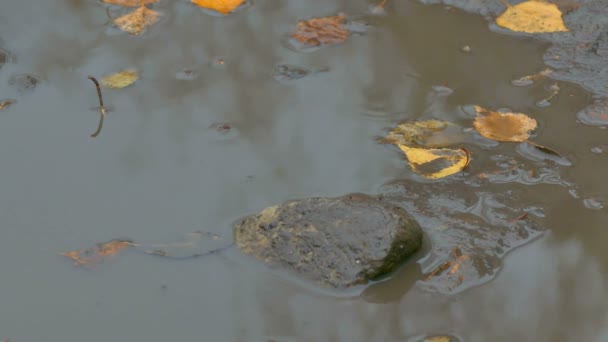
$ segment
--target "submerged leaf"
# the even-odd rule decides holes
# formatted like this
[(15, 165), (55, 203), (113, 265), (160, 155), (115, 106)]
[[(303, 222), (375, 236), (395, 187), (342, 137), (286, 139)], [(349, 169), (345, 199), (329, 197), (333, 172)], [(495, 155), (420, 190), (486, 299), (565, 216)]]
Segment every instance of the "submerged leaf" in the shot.
[(16, 100), (11, 99), (8, 99), (4, 100), (0, 100), (0, 111), (1, 111), (8, 108), (9, 107), (13, 104), (16, 103)]
[(155, 23), (159, 19), (160, 13), (147, 8), (144, 6), (142, 6), (130, 13), (118, 18), (114, 20), (114, 24), (118, 26), (120, 29), (133, 35), (137, 35), (141, 34), (146, 27)]
[(131, 242), (127, 240), (112, 240), (105, 243), (101, 243), (92, 248), (61, 253), (61, 255), (69, 258), (74, 261), (73, 266), (86, 266), (90, 267), (103, 261), (105, 257), (116, 255), (125, 249), (132, 246)]
[(492, 140), (501, 141), (521, 142), (525, 141), (529, 138), (530, 134), (537, 126), (536, 120), (531, 118), (524, 114), (520, 113), (504, 113), (489, 111), (479, 106), (474, 106), (477, 113), (476, 119), (473, 124), (476, 130), (484, 137)]
[(225, 15), (232, 12), (246, 1), (244, 0), (190, 0), (196, 5), (205, 8), (217, 11)]
[(317, 46), (335, 44), (344, 42), (349, 37), (350, 33), (346, 24), (346, 16), (341, 13), (339, 15), (333, 16), (317, 18), (313, 18), (309, 20), (302, 20), (298, 22), (295, 32), (291, 36), (291, 37), (302, 43), (312, 46)]
[(503, 0), (501, 1), (508, 9), (495, 20), (498, 25), (516, 32), (535, 33), (562, 32), (569, 31), (565, 25), (562, 18), (562, 13), (556, 5), (540, 0), (531, 0), (520, 3), (514, 6), (510, 5)]
[[(400, 124), (394, 128), (390, 130), (386, 137), (377, 140), (381, 143), (400, 144), (410, 146), (425, 146), (434, 145), (435, 148), (439, 145), (446, 145), (450, 143), (438, 144), (435, 140), (447, 140), (438, 138), (433, 139), (439, 133), (444, 131), (449, 126), (448, 122), (436, 120), (428, 120), (424, 121), (412, 121)], [(432, 139), (434, 141), (429, 144)]]
[(422, 176), (431, 179), (438, 179), (460, 172), (469, 164), (470, 158), (468, 152), (463, 149), (429, 149), (409, 147), (401, 144), (396, 145), (404, 152), (411, 166), (413, 171)]
[(102, 0), (102, 2), (109, 4), (122, 6), (131, 7), (137, 7), (143, 5), (141, 4), (146, 5), (158, 2), (160, 0)]
[(139, 77), (138, 72), (133, 70), (124, 70), (119, 72), (109, 75), (101, 79), (101, 85), (107, 88), (123, 88), (128, 86), (134, 83)]

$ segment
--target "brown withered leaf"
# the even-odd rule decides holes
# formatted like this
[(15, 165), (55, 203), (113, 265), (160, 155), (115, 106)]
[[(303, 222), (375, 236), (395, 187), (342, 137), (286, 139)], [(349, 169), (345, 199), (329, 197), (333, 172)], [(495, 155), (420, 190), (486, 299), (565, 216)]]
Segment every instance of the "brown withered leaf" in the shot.
[(66, 252), (59, 254), (74, 260), (73, 266), (78, 267), (91, 267), (104, 261), (105, 258), (116, 255), (128, 248), (133, 246), (132, 242), (128, 240), (120, 240), (116, 239), (103, 243), (99, 243), (94, 247), (86, 249)]
[(109, 4), (122, 6), (129, 7), (137, 7), (142, 5), (146, 5), (158, 2), (160, 0), (102, 0), (102, 2)]
[(114, 24), (122, 30), (127, 32), (133, 35), (138, 35), (142, 33), (146, 27), (153, 24), (159, 20), (160, 13), (147, 8), (145, 6), (141, 6), (132, 12), (118, 18), (114, 20)]
[(16, 102), (16, 100), (8, 99), (4, 100), (0, 100), (0, 111), (4, 110), (11, 106), (12, 105)]
[(341, 13), (335, 16), (314, 18), (307, 20), (302, 20), (298, 22), (294, 33), (292, 33), (291, 37), (302, 43), (312, 46), (318, 46), (335, 44), (344, 42), (349, 37), (350, 33), (346, 24), (346, 16)]
[(526, 140), (530, 137), (530, 133), (537, 127), (537, 121), (521, 113), (505, 113), (490, 111), (479, 106), (473, 106), (477, 113), (476, 119), (473, 124), (476, 130), (484, 137), (492, 140), (499, 141), (521, 142)]

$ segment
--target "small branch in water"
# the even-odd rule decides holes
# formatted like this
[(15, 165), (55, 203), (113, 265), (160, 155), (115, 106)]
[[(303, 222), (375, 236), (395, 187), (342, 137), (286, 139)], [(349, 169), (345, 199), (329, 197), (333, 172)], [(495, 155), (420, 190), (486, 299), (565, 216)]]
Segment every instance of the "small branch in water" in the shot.
[(499, 0), (504, 6), (508, 8), (513, 7), (509, 4), (504, 0)]
[(94, 82), (94, 83), (96, 87), (98, 97), (100, 105), (100, 118), (97, 129), (92, 135), (91, 133), (91, 137), (97, 137), (100, 133), (102, 129), (103, 125), (103, 122), (106, 114), (106, 110), (104, 106), (103, 101), (102, 95), (99, 83), (96, 78), (92, 76), (88, 76), (89, 79)]
[(510, 220), (509, 223), (513, 223), (518, 221), (521, 220), (525, 219), (528, 215), (528, 212), (524, 212), (524, 213), (517, 217)]
[(463, 166), (461, 171), (464, 171), (468, 166), (470, 162), (470, 153), (466, 148), (462, 147), (460, 149), (465, 152), (467, 158), (464, 166)]

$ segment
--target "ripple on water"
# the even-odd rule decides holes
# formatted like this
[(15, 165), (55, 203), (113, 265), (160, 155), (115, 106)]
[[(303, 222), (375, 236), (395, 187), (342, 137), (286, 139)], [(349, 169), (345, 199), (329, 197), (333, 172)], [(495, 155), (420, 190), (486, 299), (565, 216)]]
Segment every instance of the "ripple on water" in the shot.
[(430, 253), (418, 262), (426, 278), (418, 282), (419, 288), (444, 294), (454, 294), (492, 280), (502, 268), (502, 258), (512, 250), (529, 242), (542, 235), (544, 229), (541, 224), (542, 217), (539, 213), (539, 208), (530, 204), (522, 203), (519, 193), (525, 186), (511, 183), (505, 186), (505, 192), (491, 193), (454, 182), (420, 184), (415, 182), (408, 181), (386, 185), (381, 191), (386, 200), (397, 203), (405, 208), (417, 219), (432, 244)]
[(593, 126), (604, 126), (608, 125), (608, 98), (601, 98), (603, 99), (598, 99), (577, 113), (577, 117), (579, 121), (585, 124)]

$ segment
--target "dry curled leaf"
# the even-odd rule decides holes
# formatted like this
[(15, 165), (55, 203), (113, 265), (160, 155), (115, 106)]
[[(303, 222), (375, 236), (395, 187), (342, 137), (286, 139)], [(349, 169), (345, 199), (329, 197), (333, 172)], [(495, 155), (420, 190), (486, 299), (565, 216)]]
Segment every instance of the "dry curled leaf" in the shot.
[(492, 140), (501, 141), (521, 142), (527, 140), (532, 132), (537, 126), (536, 120), (531, 118), (524, 114), (520, 113), (505, 113), (490, 111), (479, 106), (474, 106), (477, 113), (476, 119), (473, 124), (476, 130), (484, 137)]
[(346, 16), (341, 13), (335, 16), (314, 18), (307, 20), (302, 20), (298, 22), (295, 32), (291, 36), (291, 37), (302, 43), (312, 46), (317, 46), (335, 44), (344, 42), (349, 37), (350, 33), (346, 24)]
[(413, 171), (426, 178), (433, 179), (438, 179), (460, 172), (469, 164), (470, 158), (469, 153), (463, 149), (429, 149), (409, 147), (404, 145), (398, 144), (397, 146), (404, 152)]
[(61, 253), (61, 255), (69, 258), (74, 261), (73, 266), (85, 266), (90, 267), (103, 261), (107, 257), (116, 255), (127, 248), (133, 245), (129, 240), (112, 240), (105, 243), (99, 243), (94, 247), (86, 249)]
[(495, 20), (498, 25), (516, 32), (535, 33), (564, 32), (569, 30), (564, 23), (561, 12), (558, 7), (554, 4), (539, 0), (531, 0), (519, 3), (519, 4), (512, 6), (504, 0), (499, 0), (508, 8)]
[(153, 24), (159, 20), (160, 13), (147, 8), (145, 6), (141, 6), (132, 12), (118, 18), (114, 20), (114, 24), (120, 28), (120, 29), (133, 35), (138, 35), (142, 33), (146, 27)]
[(214, 10), (225, 15), (230, 13), (243, 4), (246, 0), (190, 0), (196, 5), (208, 9)]
[(119, 72), (108, 75), (101, 79), (101, 85), (107, 88), (123, 88), (128, 86), (134, 83), (139, 77), (138, 72), (133, 70), (124, 70)]
[(109, 4), (122, 6), (129, 7), (137, 7), (143, 5), (141, 4), (146, 5), (158, 2), (160, 0), (102, 0), (102, 2)]

